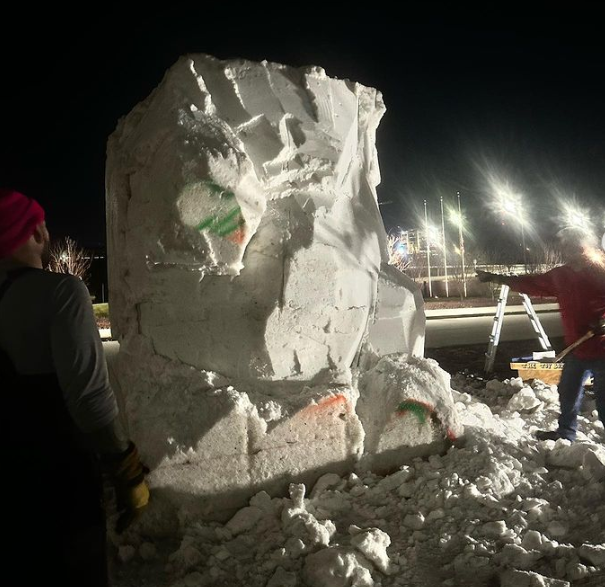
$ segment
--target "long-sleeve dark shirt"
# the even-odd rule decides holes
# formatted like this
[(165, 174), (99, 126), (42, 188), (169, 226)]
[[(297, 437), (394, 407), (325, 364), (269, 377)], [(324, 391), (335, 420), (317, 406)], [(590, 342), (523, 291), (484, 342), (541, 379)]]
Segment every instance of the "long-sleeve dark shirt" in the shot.
[[(0, 303), (0, 346), (8, 355), (16, 371), (24, 375), (56, 373), (68, 409), (77, 426), (84, 432), (94, 432), (112, 424), (118, 413), (116, 399), (109, 383), (104, 354), (87, 288), (82, 281), (72, 276), (53, 273), (37, 269), (33, 269), (15, 280)], [(5, 280), (7, 271), (16, 267), (5, 260), (0, 262), (0, 284)]]

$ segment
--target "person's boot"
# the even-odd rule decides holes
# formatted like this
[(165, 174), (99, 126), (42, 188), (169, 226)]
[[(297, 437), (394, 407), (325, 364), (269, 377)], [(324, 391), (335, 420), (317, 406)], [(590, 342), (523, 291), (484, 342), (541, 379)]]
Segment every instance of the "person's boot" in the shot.
[(557, 440), (560, 438), (562, 438), (556, 430), (552, 431), (539, 430), (535, 432), (535, 437), (539, 440)]

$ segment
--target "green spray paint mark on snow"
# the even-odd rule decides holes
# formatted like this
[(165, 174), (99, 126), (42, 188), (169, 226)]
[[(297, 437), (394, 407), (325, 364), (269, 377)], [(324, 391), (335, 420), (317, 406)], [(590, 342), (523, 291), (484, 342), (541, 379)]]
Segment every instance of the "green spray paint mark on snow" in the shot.
[(398, 412), (410, 412), (415, 415), (419, 422), (422, 424), (426, 423), (426, 418), (427, 408), (420, 404), (413, 402), (408, 401), (400, 403), (397, 409)]
[[(198, 231), (204, 230), (208, 230), (221, 237), (229, 235), (243, 226), (245, 222), (241, 212), (241, 206), (237, 205), (224, 213), (207, 216), (196, 227)], [(204, 183), (208, 188), (211, 194), (217, 196), (223, 200), (230, 200), (235, 198), (235, 194), (228, 190), (211, 181), (205, 181)]]

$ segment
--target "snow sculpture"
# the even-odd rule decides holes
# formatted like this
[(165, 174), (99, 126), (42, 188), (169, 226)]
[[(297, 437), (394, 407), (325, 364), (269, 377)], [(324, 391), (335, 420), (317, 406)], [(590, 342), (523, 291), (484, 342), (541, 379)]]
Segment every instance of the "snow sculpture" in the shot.
[(155, 469), (154, 483), (168, 492), (207, 498), (206, 507), (213, 510), (213, 494), (230, 495), (223, 506), (239, 505), (253, 487), (282, 486), (292, 478), (311, 481), (324, 471), (349, 471), (363, 454), (364, 429), (355, 409), (358, 397), (354, 374), (366, 348), (378, 356), (393, 353), (423, 356), (424, 318), (421, 295), (413, 282), (386, 265), (386, 236), (378, 208), (375, 187), (380, 182), (374, 134), (385, 109), (379, 92), (356, 83), (329, 78), (321, 68), (294, 69), (279, 64), (220, 60), (204, 55), (182, 57), (167, 73), (159, 87), (120, 122), (108, 144), (107, 199), (111, 327), (121, 346), (111, 371), (133, 434)]

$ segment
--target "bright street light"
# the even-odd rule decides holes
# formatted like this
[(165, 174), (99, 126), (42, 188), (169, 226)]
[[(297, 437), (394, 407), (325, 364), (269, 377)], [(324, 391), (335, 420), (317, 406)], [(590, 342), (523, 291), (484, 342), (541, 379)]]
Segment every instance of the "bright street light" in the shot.
[(566, 203), (562, 205), (562, 223), (564, 228), (576, 228), (585, 230), (589, 230), (593, 227), (588, 212), (571, 203)]
[(462, 219), (460, 214), (456, 210), (450, 209), (449, 212), (449, 220), (457, 227), (462, 225)]
[(525, 269), (527, 270), (527, 248), (525, 240), (525, 235), (526, 229), (531, 227), (527, 215), (527, 210), (523, 203), (523, 197), (509, 182), (497, 174), (492, 172), (487, 172), (488, 190), (491, 195), (494, 209), (499, 213), (510, 217), (520, 226), (522, 241), (523, 257)]
[(430, 241), (432, 246), (439, 246), (440, 232), (438, 228), (433, 225), (429, 224), (425, 226), (425, 231)]
[(513, 214), (516, 212), (516, 207), (514, 203), (510, 201), (504, 201), (502, 205), (504, 211), (508, 213)]

